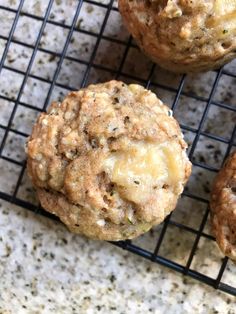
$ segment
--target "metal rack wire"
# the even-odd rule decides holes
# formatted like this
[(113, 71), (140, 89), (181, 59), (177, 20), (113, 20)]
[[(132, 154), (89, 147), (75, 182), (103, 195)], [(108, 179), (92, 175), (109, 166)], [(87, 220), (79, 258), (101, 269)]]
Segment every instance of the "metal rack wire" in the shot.
[[(154, 63), (150, 68), (149, 76), (145, 79), (124, 71), (124, 66), (130, 49), (136, 47), (131, 37), (126, 41), (105, 35), (104, 31), (111, 13), (118, 10), (114, 0), (106, 1), (79, 0), (75, 1), (76, 7), (72, 21), (70, 25), (65, 22), (60, 22), (49, 19), (54, 0), (49, 0), (44, 16), (39, 16), (24, 11), (24, 0), (19, 0), (18, 7), (13, 8), (0, 5), (0, 12), (10, 12), (15, 15), (8, 36), (0, 35), (0, 40), (4, 40), (5, 44), (0, 63), (0, 76), (3, 69), (22, 75), (23, 79), (15, 99), (6, 95), (0, 94), (0, 100), (14, 103), (12, 110), (6, 125), (0, 123), (0, 129), (3, 133), (0, 149), (0, 160), (16, 165), (21, 168), (12, 192), (0, 191), (0, 198), (56, 220), (53, 215), (46, 212), (38, 206), (18, 196), (18, 192), (25, 172), (26, 163), (5, 155), (4, 150), (9, 132), (25, 138), (29, 135), (13, 127), (13, 121), (18, 107), (26, 108), (40, 112), (46, 109), (50, 101), (53, 90), (56, 86), (69, 90), (78, 89), (87, 85), (92, 68), (108, 72), (111, 78), (136, 81), (148, 88), (152, 86), (162, 88), (175, 95), (172, 107), (175, 114), (181, 96), (187, 96), (194, 100), (202, 101), (206, 103), (197, 128), (187, 124), (181, 124), (182, 129), (195, 135), (189, 152), (189, 156), (195, 167), (215, 173), (219, 169), (209, 165), (204, 161), (197, 161), (193, 159), (200, 137), (203, 137), (224, 143), (227, 147), (224, 156), (225, 159), (235, 144), (236, 126), (228, 139), (221, 136), (207, 132), (204, 128), (204, 124), (207, 118), (211, 106), (216, 106), (225, 110), (235, 113), (236, 107), (221, 101), (216, 101), (214, 97), (222, 75), (236, 79), (236, 74), (223, 68), (217, 71), (208, 98), (183, 90), (187, 78), (184, 74), (180, 80), (177, 88), (153, 81), (153, 75), (157, 69)], [(131, 241), (119, 242), (113, 244), (143, 257), (153, 262), (159, 263), (185, 275), (190, 276), (215, 288), (236, 296), (236, 288), (221, 281), (228, 262), (227, 256), (222, 261), (217, 276), (213, 278), (191, 268), (192, 263), (200, 240), (204, 238), (208, 241), (214, 241), (213, 237), (204, 231), (209, 213), (208, 199), (185, 190), (183, 195), (206, 205), (206, 209), (202, 216), (200, 226), (190, 227), (183, 223), (176, 222), (171, 215), (167, 217), (161, 228), (159, 236), (157, 237), (154, 250), (150, 250), (137, 245)], [(168, 258), (163, 257), (159, 253), (168, 228), (171, 225), (191, 233), (195, 237), (186, 262), (182, 265)], [(105, 40), (124, 46), (123, 54), (116, 69), (112, 69), (103, 64), (97, 64), (95, 60), (101, 40)], [(77, 24), (83, 3), (103, 8), (105, 12), (100, 29), (95, 33), (91, 31), (78, 28)], [(66, 55), (74, 32), (78, 32), (92, 36), (95, 40), (93, 50), (88, 61)], [(29, 78), (50, 84), (43, 106), (39, 108), (31, 103), (27, 103), (21, 100), (24, 89)], [(64, 59), (82, 64), (86, 67), (80, 86), (67, 86), (57, 81)], [(49, 49), (40, 47), (40, 43), (45, 29), (48, 24), (68, 30), (62, 52), (53, 52)], [(33, 20), (40, 21), (41, 25), (34, 44), (30, 44), (15, 38), (14, 35), (20, 16), (28, 17)], [(58, 63), (51, 79), (32, 74), (32, 67), (38, 51), (50, 54), (58, 58)], [(25, 71), (6, 65), (6, 59), (12, 43), (31, 49), (32, 53)]]

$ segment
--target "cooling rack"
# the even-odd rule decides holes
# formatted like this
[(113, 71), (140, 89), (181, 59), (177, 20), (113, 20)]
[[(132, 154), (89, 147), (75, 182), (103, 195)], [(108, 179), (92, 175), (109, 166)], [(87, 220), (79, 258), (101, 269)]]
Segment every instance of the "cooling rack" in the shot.
[[(116, 1), (104, 0), (65, 1), (68, 7), (68, 14), (58, 19), (54, 11), (60, 12), (61, 0), (42, 1), (45, 10), (38, 12), (32, 4), (38, 1), (18, 0), (6, 5), (6, 1), (0, 1), (0, 14), (8, 16), (8, 30), (3, 30), (3, 24), (0, 28), (1, 57), (0, 66), (0, 85), (6, 87), (1, 89), (0, 100), (0, 108), (7, 108), (8, 112), (7, 116), (1, 117), (0, 124), (1, 137), (0, 158), (2, 169), (6, 168), (14, 179), (15, 184), (9, 188), (7, 176), (4, 171), (1, 175), (0, 198), (52, 219), (57, 219), (39, 207), (32, 197), (31, 187), (27, 181), (25, 161), (19, 157), (23, 144), (9, 150), (15, 138), (21, 139), (23, 143), (30, 132), (23, 128), (25, 121), (32, 126), (32, 121), (26, 118), (32, 114), (35, 116), (46, 109), (52, 98), (60, 98), (68, 91), (78, 89), (92, 82), (103, 81), (107, 79), (121, 79), (127, 82), (137, 82), (155, 91), (170, 104), (190, 145), (188, 153), (193, 165), (193, 175), (183, 194), (177, 209), (156, 229), (147, 235), (148, 240), (143, 242), (141, 237), (137, 240), (113, 243), (113, 244), (178, 272), (196, 279), (217, 289), (236, 296), (236, 286), (230, 280), (232, 268), (227, 257), (223, 257), (217, 247), (214, 239), (207, 227), (209, 219), (209, 201), (210, 182), (231, 150), (235, 147), (235, 127), (236, 101), (235, 97), (236, 79), (236, 66), (232, 64), (218, 70), (202, 75), (185, 75), (179, 76), (167, 73), (156, 66), (140, 53), (131, 37), (127, 34), (121, 24)], [(211, 275), (211, 262), (195, 266), (199, 251), (205, 246), (205, 257), (209, 248), (215, 248), (218, 260), (216, 271)], [(32, 28), (37, 26), (33, 32), (35, 36), (34, 40), (24, 39), (24, 33), (28, 31), (24, 23), (27, 18), (32, 24)], [(61, 41), (52, 43), (47, 37), (48, 32), (54, 34), (55, 30), (62, 35)], [(20, 51), (26, 60), (26, 67), (16, 61), (11, 55)], [(15, 89), (13, 95), (7, 91), (11, 86), (15, 75), (21, 78), (20, 82)], [(43, 72), (44, 66), (39, 54), (49, 63), (55, 64), (45, 76)], [(181, 259), (182, 251), (177, 248), (187, 238), (185, 257)], [(171, 252), (167, 252), (174, 237), (178, 237), (178, 242), (173, 244)], [(21, 189), (28, 191), (31, 196), (26, 198)], [(115, 28), (117, 17), (119, 21), (119, 29)], [(36, 100), (31, 100), (36, 91)], [(89, 37), (89, 43), (84, 39)], [(17, 171), (10, 170), (16, 167)], [(178, 216), (174, 213), (183, 213)], [(197, 212), (199, 217), (194, 218)], [(162, 248), (167, 246), (167, 251)], [(173, 230), (177, 230), (177, 236)]]

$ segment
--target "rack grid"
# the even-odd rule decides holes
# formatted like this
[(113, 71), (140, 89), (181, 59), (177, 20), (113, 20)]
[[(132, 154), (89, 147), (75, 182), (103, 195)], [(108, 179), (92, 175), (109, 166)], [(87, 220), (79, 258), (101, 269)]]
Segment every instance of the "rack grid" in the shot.
[[(29, 134), (14, 125), (14, 121), (18, 108), (22, 108), (32, 110), (38, 114), (46, 109), (51, 100), (55, 88), (60, 88), (66, 91), (78, 89), (85, 86), (89, 83), (95, 81), (91, 73), (95, 71), (102, 72), (111, 79), (121, 79), (128, 82), (133, 81), (143, 85), (147, 88), (163, 90), (172, 97), (171, 106), (174, 113), (178, 118), (178, 109), (181, 104), (181, 97), (188, 97), (189, 102), (200, 102), (205, 104), (202, 111), (197, 115), (198, 121), (197, 126), (191, 123), (180, 122), (182, 130), (192, 135), (191, 145), (188, 153), (194, 169), (200, 169), (214, 176), (230, 152), (236, 145), (236, 132), (235, 121), (236, 105), (215, 97), (223, 76), (231, 81), (231, 91), (235, 92), (236, 86), (232, 82), (236, 83), (236, 66), (227, 66), (211, 73), (215, 78), (206, 82), (208, 86), (208, 95), (201, 95), (185, 88), (189, 77), (188, 75), (179, 76), (178, 83), (175, 85), (162, 82), (163, 71), (149, 61), (148, 65), (149, 71), (145, 78), (141, 70), (126, 71), (126, 64), (131, 49), (137, 49), (136, 44), (130, 36), (119, 38), (110, 35), (105, 32), (106, 27), (112, 14), (118, 14), (117, 2), (113, 0), (94, 1), (90, 0), (74, 0), (74, 13), (69, 22), (65, 20), (59, 21), (53, 19), (52, 10), (55, 0), (49, 0), (43, 16), (32, 13), (25, 10), (25, 0), (19, 0), (17, 6), (2, 5), (0, 0), (0, 13), (14, 16), (8, 34), (0, 34), (0, 39), (4, 44), (0, 65), (0, 83), (3, 79), (3, 69), (21, 76), (22, 80), (15, 97), (10, 96), (6, 93), (0, 93), (0, 102), (12, 103), (11, 111), (6, 122), (0, 124), (0, 130), (2, 134), (0, 149), (0, 162), (15, 165), (19, 169), (14, 188), (10, 191), (0, 190), (0, 198), (42, 215), (58, 220), (57, 218), (43, 210), (40, 206), (18, 195), (26, 170), (26, 162), (16, 157), (9, 156), (3, 152), (8, 142), (9, 133), (26, 139)], [(197, 252), (199, 243), (203, 237), (207, 241), (215, 241), (214, 237), (205, 230), (209, 214), (209, 203), (208, 198), (186, 188), (182, 196), (205, 206), (199, 224), (192, 226), (175, 220), (172, 214), (168, 216), (159, 228), (158, 236), (153, 237), (154, 249), (150, 249), (137, 244), (133, 241), (117, 242), (113, 244), (143, 257), (151, 261), (168, 267), (176, 271), (189, 276), (220, 290), (236, 296), (236, 287), (222, 281), (223, 275), (229, 261), (227, 257), (222, 258), (218, 272), (214, 277), (192, 268), (193, 260)], [(184, 265), (172, 259), (159, 254), (169, 226), (175, 227), (184, 232), (188, 232), (194, 237)], [(209, 114), (213, 107), (226, 112), (232, 116), (232, 125), (231, 132), (227, 136), (209, 131), (205, 127)], [(199, 143), (201, 139), (216, 141), (226, 147), (222, 153), (223, 157), (217, 166), (208, 163), (205, 158), (196, 159)], [(49, 85), (42, 107), (32, 103), (22, 100), (27, 83), (30, 79)], [(75, 33), (90, 37), (93, 41), (93, 46), (89, 57), (86, 61), (78, 55), (74, 56), (67, 53)], [(29, 43), (15, 36), (19, 21), (22, 16), (41, 23), (34, 43)], [(48, 25), (66, 31), (65, 41), (60, 52), (56, 51), (42, 44), (42, 39), (45, 34), (45, 30)], [(83, 66), (83, 71), (80, 82), (74, 86), (64, 83), (59, 80), (61, 70), (64, 64), (65, 60)], [(98, 29), (90, 30), (85, 27), (81, 27), (81, 13), (84, 5), (101, 9), (104, 13)], [(41, 76), (32, 71), (38, 52), (50, 55), (52, 59), (57, 59), (57, 65), (50, 77)], [(24, 49), (29, 49), (31, 53), (26, 68), (22, 69), (7, 61), (10, 48), (14, 44)], [(99, 50), (105, 42), (116, 46), (123, 51), (113, 67), (105, 62), (97, 62)], [(89, 17), (93, 19), (93, 14)], [(155, 79), (159, 74), (159, 79)]]

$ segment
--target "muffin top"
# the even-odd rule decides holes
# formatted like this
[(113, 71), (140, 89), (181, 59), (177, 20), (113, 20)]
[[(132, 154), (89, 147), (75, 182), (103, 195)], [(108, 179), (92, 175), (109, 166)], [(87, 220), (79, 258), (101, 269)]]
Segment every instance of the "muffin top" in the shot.
[(176, 202), (191, 171), (191, 167), (186, 154), (186, 145), (177, 121), (172, 117), (171, 110), (166, 106), (151, 92), (138, 85), (129, 85), (116, 81), (112, 81), (102, 84), (92, 85), (77, 92), (71, 92), (62, 103), (53, 102), (47, 113), (43, 113), (39, 116), (27, 145), (28, 157), (28, 172), (38, 193), (41, 204), (47, 210), (59, 216), (62, 221), (73, 231), (98, 239), (117, 240), (135, 237), (151, 228), (155, 224), (159, 223), (174, 209)]
[(229, 156), (224, 165), (216, 177), (212, 191), (211, 200), (211, 210), (213, 229), (217, 241), (223, 253), (228, 256), (233, 260), (236, 261), (236, 151)]
[(210, 0), (206, 1), (200, 0), (170, 0), (166, 1), (160, 0), (119, 0), (119, 8), (127, 27), (145, 53), (161, 66), (175, 72), (196, 72), (203, 71), (218, 67), (236, 57), (236, 0), (225, 1), (219, 0)]

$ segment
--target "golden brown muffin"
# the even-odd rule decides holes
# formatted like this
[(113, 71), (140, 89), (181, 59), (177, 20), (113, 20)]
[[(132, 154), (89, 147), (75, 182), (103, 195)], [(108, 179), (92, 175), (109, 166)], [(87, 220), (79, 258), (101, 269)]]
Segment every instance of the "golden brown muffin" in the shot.
[(53, 103), (47, 112), (40, 115), (34, 127), (27, 146), (28, 156), (28, 172), (36, 189), (42, 206), (48, 211), (58, 216), (68, 227), (71, 231), (83, 234), (94, 239), (115, 240), (133, 238), (149, 230), (152, 226), (161, 222), (175, 208), (177, 200), (191, 172), (191, 165), (186, 154), (186, 144), (177, 122), (171, 115), (171, 111), (151, 92), (138, 85), (129, 85), (116, 81), (112, 81), (102, 84), (92, 85), (77, 92), (71, 92), (62, 103)]
[(162, 67), (171, 71), (183, 73), (192, 72), (199, 72), (217, 68), (236, 57), (236, 0), (230, 0), (226, 1), (218, 0), (210, 0), (206, 1), (200, 0), (140, 0), (119, 0), (119, 10), (128, 29), (146, 55)]
[(211, 201), (211, 215), (212, 219), (213, 231), (216, 237), (216, 240), (220, 248), (225, 255), (236, 261), (236, 151), (232, 153), (226, 161), (223, 167), (219, 172), (215, 180), (214, 185), (212, 190)]

